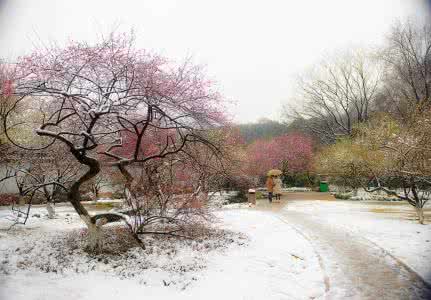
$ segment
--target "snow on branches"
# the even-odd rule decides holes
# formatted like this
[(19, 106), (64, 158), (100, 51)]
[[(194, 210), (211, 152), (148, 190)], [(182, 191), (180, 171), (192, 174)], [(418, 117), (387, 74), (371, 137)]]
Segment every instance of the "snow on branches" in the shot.
[[(68, 199), (89, 228), (89, 232), (97, 232), (96, 217), (91, 217), (80, 202), (80, 186), (95, 177), (101, 170), (101, 164), (108, 162), (117, 169), (125, 177), (126, 187), (133, 196), (135, 174), (127, 169), (133, 165), (149, 163), (153, 160), (160, 160), (189, 151), (192, 144), (201, 144), (215, 152), (219, 151), (216, 145), (203, 134), (207, 130), (225, 121), (221, 97), (206, 77), (201, 67), (193, 65), (189, 59), (180, 65), (174, 65), (162, 56), (135, 48), (132, 36), (112, 34), (107, 38), (94, 45), (72, 41), (66, 48), (51, 48), (20, 58), (16, 64), (17, 72), (14, 93), (17, 97), (15, 104), (30, 103), (30, 107), (34, 109), (34, 117), (29, 124), (37, 135), (44, 138), (45, 143), (40, 143), (33, 147), (21, 146), (30, 150), (47, 148), (55, 142), (63, 143), (78, 162), (87, 167), (87, 171), (72, 184), (68, 192)], [(5, 111), (5, 119), (24, 123), (28, 121), (17, 117), (13, 108)], [(9, 135), (9, 139), (19, 147), (19, 141), (12, 141), (13, 137)]]

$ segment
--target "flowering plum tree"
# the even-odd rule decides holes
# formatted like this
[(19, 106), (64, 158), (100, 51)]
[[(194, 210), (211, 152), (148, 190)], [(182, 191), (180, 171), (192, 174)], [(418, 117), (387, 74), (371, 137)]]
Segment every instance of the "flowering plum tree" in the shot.
[(281, 157), (283, 162), (287, 163), (287, 171), (293, 173), (299, 173), (308, 171), (310, 167), (310, 163), (312, 159), (313, 153), (313, 144), (311, 138), (302, 134), (296, 133), (291, 133), (293, 134), (288, 134), (277, 137), (274, 140), (277, 145), (278, 153), (278, 157)]
[(261, 176), (265, 174), (268, 170), (281, 167), (282, 159), (283, 158), (279, 157), (280, 152), (277, 145), (274, 140), (268, 140), (270, 141), (260, 139), (262, 140), (257, 140), (249, 146), (247, 150), (248, 162), (248, 174), (256, 176)]
[(274, 168), (283, 169), (288, 172), (295, 173), (306, 172), (309, 168), (313, 153), (312, 141), (310, 137), (297, 133), (293, 133), (289, 134), (283, 135), (270, 140), (258, 140), (251, 144), (247, 149), (249, 162), (248, 173), (252, 175), (259, 176), (265, 175), (267, 171)]
[[(90, 239), (90, 247), (94, 249), (100, 246), (100, 227), (105, 223), (122, 220), (128, 225), (137, 240), (137, 228), (132, 227), (126, 215), (111, 213), (91, 215), (80, 201), (80, 186), (99, 174), (103, 162), (108, 162), (124, 176), (127, 194), (130, 199), (142, 199), (134, 188), (135, 176), (131, 169), (138, 164), (142, 166), (152, 161), (161, 160), (180, 153), (188, 153), (192, 144), (200, 144), (217, 153), (218, 149), (204, 134), (207, 129), (224, 121), (220, 96), (212, 87), (211, 82), (205, 78), (202, 68), (194, 65), (188, 60), (179, 66), (175, 66), (163, 57), (135, 48), (133, 38), (127, 35), (113, 35), (92, 46), (85, 43), (73, 42), (64, 48), (52, 48), (20, 58), (17, 63), (17, 76), (13, 84), (15, 99), (14, 105), (5, 112), (4, 124), (15, 118), (14, 108), (27, 102), (32, 102), (31, 109), (37, 110), (37, 118), (32, 123), (39, 138), (39, 145), (21, 145), (6, 131), (8, 137), (12, 144), (31, 151), (38, 149), (47, 149), (55, 142), (63, 143), (78, 162), (86, 168), (86, 172), (74, 181), (68, 189), (68, 200), (88, 227)], [(125, 136), (133, 143), (125, 142)], [(158, 144), (153, 144), (156, 136)]]

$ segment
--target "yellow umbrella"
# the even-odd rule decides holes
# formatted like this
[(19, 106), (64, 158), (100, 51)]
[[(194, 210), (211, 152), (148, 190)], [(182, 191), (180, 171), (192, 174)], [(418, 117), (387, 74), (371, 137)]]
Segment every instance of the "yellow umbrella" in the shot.
[(282, 171), (277, 169), (270, 169), (272, 170), (268, 171), (267, 176), (278, 176), (282, 174)]

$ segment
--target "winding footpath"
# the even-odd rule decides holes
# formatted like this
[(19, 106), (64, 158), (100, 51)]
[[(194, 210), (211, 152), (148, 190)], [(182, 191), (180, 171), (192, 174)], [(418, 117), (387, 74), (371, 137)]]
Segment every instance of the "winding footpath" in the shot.
[(258, 209), (274, 212), (275, 216), (293, 228), (311, 243), (319, 260), (323, 275), (326, 290), (325, 297), (327, 299), (431, 299), (431, 286), (405, 264), (374, 243), (344, 228), (326, 223), (319, 218), (315, 218), (313, 214), (286, 209), (286, 203), (278, 203), (258, 205)]

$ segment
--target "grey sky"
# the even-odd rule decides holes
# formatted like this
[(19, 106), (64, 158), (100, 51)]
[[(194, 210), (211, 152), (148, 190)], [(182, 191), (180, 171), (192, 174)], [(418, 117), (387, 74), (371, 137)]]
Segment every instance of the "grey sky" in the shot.
[(30, 51), (34, 46), (55, 41), (61, 44), (68, 39), (92, 41), (101, 33), (107, 33), (113, 29), (129, 31), (131, 27), (135, 29), (139, 46), (160, 52), (172, 59), (179, 60), (188, 55), (193, 55), (196, 62), (207, 65), (208, 72), (219, 84), (220, 89), (227, 99), (236, 101), (237, 105), (230, 108), (237, 122), (254, 121), (263, 117), (278, 119), (282, 104), (288, 100), (292, 92), (295, 75), (308, 67), (324, 55), (338, 49), (359, 45), (364, 46), (379, 43), (392, 24), (397, 19), (425, 17), (426, 1), (416, 0), (270, 0), (263, 1), (241, 0), (167, 0), (115, 1), (77, 0), (71, 1), (49, 0), (0, 0), (0, 56), (10, 59)]

